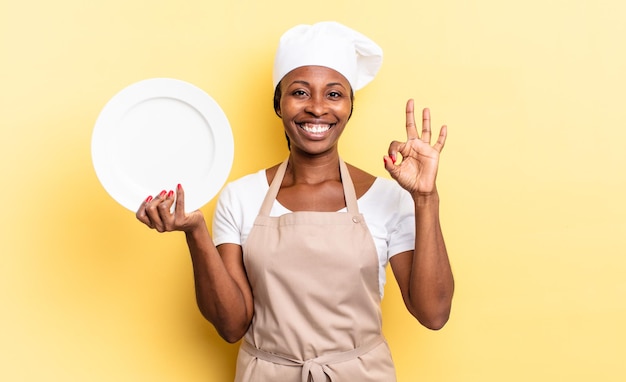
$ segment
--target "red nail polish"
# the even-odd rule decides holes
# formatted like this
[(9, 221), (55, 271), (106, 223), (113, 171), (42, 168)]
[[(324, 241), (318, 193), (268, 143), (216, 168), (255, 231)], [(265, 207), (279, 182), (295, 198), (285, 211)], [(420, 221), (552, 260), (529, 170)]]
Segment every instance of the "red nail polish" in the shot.
[(170, 190), (167, 195), (168, 198), (172, 197), (174, 195), (174, 191), (172, 191)]
[(177, 187), (178, 190), (182, 189), (182, 185), (180, 184), (178, 184)]
[(396, 159), (395, 155), (390, 155), (390, 157), (392, 161), (392, 163), (394, 163), (395, 165)]
[(152, 201), (153, 197), (152, 196), (148, 196), (145, 201), (145, 203), (150, 203), (148, 202)]
[(166, 191), (164, 189), (159, 195), (159, 197), (162, 197), (166, 195)]

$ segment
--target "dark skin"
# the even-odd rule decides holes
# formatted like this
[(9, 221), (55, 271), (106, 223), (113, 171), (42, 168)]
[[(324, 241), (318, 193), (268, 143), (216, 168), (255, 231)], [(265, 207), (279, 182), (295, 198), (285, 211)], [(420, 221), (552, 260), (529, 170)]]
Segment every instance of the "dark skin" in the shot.
[[(338, 141), (350, 117), (352, 105), (350, 84), (342, 75), (331, 69), (315, 66), (307, 66), (293, 70), (281, 80), (281, 99), (277, 111), (291, 144), (289, 163), (277, 198), (279, 202), (292, 211), (336, 211), (346, 206), (339, 171)], [(435, 144), (431, 146), (430, 113), (427, 108), (423, 110), (421, 136), (417, 131), (414, 116), (413, 100), (409, 100), (406, 109), (407, 140), (403, 142), (393, 141), (383, 158), (386, 170), (413, 198), (416, 218), (415, 249), (391, 257), (390, 263), (407, 308), (424, 326), (434, 330), (442, 328), (449, 318), (454, 282), (439, 221), (439, 197), (435, 185), (439, 156), (445, 142), (447, 129), (443, 126)], [(233, 244), (214, 245), (201, 210), (184, 213), (184, 190), (180, 185), (176, 192), (162, 193), (154, 198), (150, 197), (139, 207), (136, 216), (143, 223), (159, 232), (184, 231), (193, 263), (197, 302), (201, 312), (216, 328), (220, 335), (229, 342), (236, 342), (245, 334), (254, 314), (253, 294), (245, 271), (241, 246)], [(375, 177), (348, 164), (349, 171), (359, 198), (373, 185)], [(268, 184), (273, 179), (278, 165), (266, 170)], [(169, 208), (175, 203), (174, 213)]]
[[(277, 197), (278, 201), (286, 208), (292, 211), (312, 211), (335, 212), (345, 207), (345, 203), (342, 184), (339, 175), (334, 179), (325, 181), (321, 184), (313, 185), (302, 183), (298, 184), (293, 174), (289, 172), (287, 172), (283, 181), (279, 195)], [(351, 165), (346, 163), (355, 188), (357, 198), (359, 198), (367, 192), (374, 182), (376, 178), (372, 175)], [(278, 164), (266, 170), (267, 179), (270, 184), (279, 166)], [(302, 193), (312, 196), (307, 200), (301, 200)]]
[[(293, 211), (320, 211), (333, 212), (345, 207), (343, 189), (337, 164), (337, 143), (352, 113), (352, 101), (350, 85), (343, 76), (335, 72), (336, 76), (329, 79), (324, 78), (325, 72), (319, 73), (319, 67), (305, 67), (288, 74), (280, 83), (281, 94), (280, 103), (275, 111), (282, 119), (286, 134), (290, 141), (290, 161), (277, 198), (282, 205)], [(348, 165), (358, 199), (373, 185), (375, 177), (353, 166)], [(306, 130), (300, 127), (304, 124), (319, 126), (330, 125), (328, 131), (307, 134)], [(268, 183), (273, 178), (278, 166), (267, 169)], [(314, 81), (327, 81), (323, 87), (312, 86)]]

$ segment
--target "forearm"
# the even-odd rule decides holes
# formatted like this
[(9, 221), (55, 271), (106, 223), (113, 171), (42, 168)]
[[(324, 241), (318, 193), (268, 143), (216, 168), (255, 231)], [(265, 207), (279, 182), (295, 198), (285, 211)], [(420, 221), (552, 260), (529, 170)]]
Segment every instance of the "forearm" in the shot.
[(413, 314), (426, 326), (432, 329), (439, 329), (446, 323), (449, 317), (454, 287), (453, 277), (439, 219), (439, 195), (435, 192), (431, 195), (414, 197), (416, 226), (415, 245), (409, 289), (410, 297), (410, 303), (413, 309)]
[(197, 304), (204, 317), (213, 324), (220, 335), (229, 342), (235, 342), (241, 338), (247, 329), (251, 318), (242, 290), (229, 272), (225, 263), (210, 237), (206, 224), (185, 233), (192, 260)]

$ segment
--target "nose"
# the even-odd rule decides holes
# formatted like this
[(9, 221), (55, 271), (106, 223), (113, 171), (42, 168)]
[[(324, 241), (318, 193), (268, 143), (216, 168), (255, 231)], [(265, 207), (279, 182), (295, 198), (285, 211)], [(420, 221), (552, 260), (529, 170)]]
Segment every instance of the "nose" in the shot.
[(305, 107), (305, 111), (310, 114), (316, 117), (319, 117), (326, 114), (326, 107), (324, 97), (319, 95), (312, 95), (309, 99)]

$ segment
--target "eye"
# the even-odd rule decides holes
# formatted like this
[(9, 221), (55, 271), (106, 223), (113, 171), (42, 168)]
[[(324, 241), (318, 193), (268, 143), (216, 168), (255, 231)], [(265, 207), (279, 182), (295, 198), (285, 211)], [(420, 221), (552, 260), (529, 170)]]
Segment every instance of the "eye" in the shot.
[(339, 98), (343, 95), (339, 92), (335, 91), (332, 91), (328, 93), (328, 96), (331, 98)]
[(307, 93), (303, 90), (299, 89), (294, 91), (293, 90), (292, 95), (297, 96), (306, 96)]

